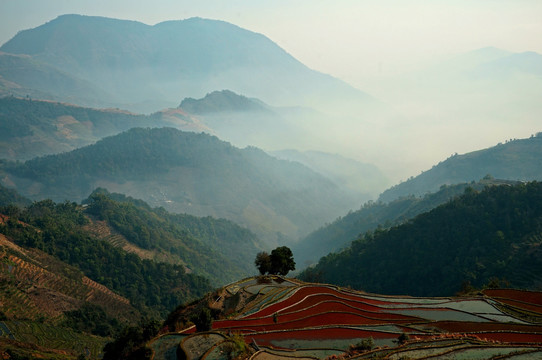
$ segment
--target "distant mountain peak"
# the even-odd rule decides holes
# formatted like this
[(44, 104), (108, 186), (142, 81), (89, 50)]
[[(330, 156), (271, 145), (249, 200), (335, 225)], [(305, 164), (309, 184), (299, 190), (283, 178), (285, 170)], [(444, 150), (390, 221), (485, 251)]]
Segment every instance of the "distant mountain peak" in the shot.
[(256, 99), (252, 99), (242, 95), (237, 94), (230, 90), (222, 90), (209, 93), (202, 99), (186, 98), (180, 104), (179, 108), (191, 114), (199, 114), (201, 115), (209, 113), (228, 112), (267, 112), (271, 111), (267, 105), (261, 101)]
[[(340, 109), (344, 104), (356, 101), (370, 107), (375, 101), (370, 96), (337, 79), (310, 69), (304, 65), (266, 36), (224, 21), (196, 17), (183, 20), (171, 20), (152, 25), (130, 20), (122, 20), (103, 17), (68, 14), (60, 16), (35, 28), (21, 31), (0, 47), (0, 51), (16, 54), (32, 55), (33, 59), (79, 79), (84, 80), (114, 96), (106, 97), (109, 102), (124, 108), (145, 113), (154, 111), (158, 108), (173, 107), (180, 97), (200, 96), (216, 89), (230, 89), (238, 93), (249, 94), (275, 106), (333, 106)], [(56, 93), (55, 84), (50, 84), (50, 93)]]

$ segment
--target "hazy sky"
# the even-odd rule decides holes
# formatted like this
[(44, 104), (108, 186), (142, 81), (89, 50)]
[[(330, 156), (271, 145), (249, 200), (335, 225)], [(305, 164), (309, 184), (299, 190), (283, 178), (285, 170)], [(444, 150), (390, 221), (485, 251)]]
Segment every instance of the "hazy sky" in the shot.
[(309, 67), (335, 76), (363, 89), (363, 78), (367, 76), (394, 74), (414, 69), (421, 64), (437, 60), (443, 56), (489, 46), (493, 46), (517, 52), (529, 50), (542, 53), (542, 0), (318, 0), (197, 0), (192, 1), (170, 0), (0, 0), (0, 43), (6, 42), (20, 30), (36, 27), (62, 14), (73, 13), (136, 20), (152, 25), (165, 20), (182, 19), (196, 16), (224, 20), (267, 36)]

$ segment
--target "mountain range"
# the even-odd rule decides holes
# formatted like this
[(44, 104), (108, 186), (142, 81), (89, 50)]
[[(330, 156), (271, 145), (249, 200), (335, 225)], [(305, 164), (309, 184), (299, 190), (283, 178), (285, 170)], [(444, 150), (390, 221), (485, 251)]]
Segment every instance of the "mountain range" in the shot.
[(366, 202), (359, 210), (351, 211), (332, 222), (321, 227), (292, 245), (292, 250), (299, 263), (305, 266), (315, 264), (322, 257), (333, 252), (338, 252), (346, 248), (362, 234), (379, 229), (384, 229), (404, 223), (409, 221), (418, 215), (429, 211), (463, 194), (466, 188), (470, 188), (480, 191), (491, 185), (513, 185), (519, 182), (504, 180), (498, 180), (486, 175), (486, 177), (477, 182), (462, 183), (451, 185), (442, 185), (439, 190), (433, 193), (427, 193), (423, 196), (404, 196), (389, 202), (375, 201)]
[(432, 167), (419, 175), (392, 187), (381, 194), (379, 200), (388, 202), (401, 197), (410, 195), (421, 196), (428, 192), (433, 192), (437, 190), (443, 185), (447, 185), (475, 181), (482, 178), (488, 174), (499, 179), (530, 181), (535, 180), (542, 180), (542, 163), (539, 158), (542, 153), (542, 132), (525, 139), (512, 139), (503, 144), (501, 143), (495, 146), (461, 155), (456, 154)]
[(323, 176), (298, 163), (275, 159), (257, 148), (239, 149), (210, 135), (184, 132), (171, 128), (134, 128), (118, 135), (105, 138), (94, 144), (65, 153), (35, 158), (24, 163), (5, 162), (2, 167), (2, 184), (14, 187), (23, 195), (35, 200), (49, 198), (58, 201), (70, 200), (81, 201), (96, 188), (100, 187), (147, 201), (152, 206), (160, 206), (177, 213), (188, 213), (200, 216), (210, 215), (229, 219), (249, 228), (270, 244), (284, 242), (283, 238), (296, 239), (360, 202)]
[[(89, 84), (88, 88), (98, 88), (104, 92), (100, 98), (103, 107), (116, 105), (126, 109), (147, 112), (178, 104), (179, 99), (192, 96), (202, 96), (206, 93), (219, 89), (227, 89), (257, 97), (274, 105), (313, 105), (323, 101), (342, 103), (353, 101), (372, 103), (372, 99), (362, 92), (333, 77), (309, 69), (264, 36), (222, 21), (195, 18), (179, 21), (169, 21), (150, 26), (139, 22), (78, 15), (64, 15), (36, 28), (22, 31), (0, 47), (1, 52), (22, 56), (27, 55), (38, 68), (45, 65), (58, 70), (74, 80), (61, 82), (57, 88), (51, 83), (43, 90), (59, 98), (72, 88), (71, 81)], [(84, 90), (71, 95), (72, 99), (83, 98), (88, 103), (97, 99)], [(26, 84), (24, 79), (13, 74), (8, 81), (22, 86)]]
[(384, 294), (398, 293), (417, 296), (450, 295), (460, 291), (462, 287), (469, 286), (481, 287), (492, 281), (503, 286), (535, 290), (541, 290), (542, 251), (540, 247), (542, 212), (542, 182), (531, 182), (526, 184), (489, 186), (480, 192), (467, 187), (464, 194), (445, 203), (402, 224), (388, 229), (382, 228), (363, 234), (348, 247), (341, 251), (321, 258), (318, 264), (300, 275), (301, 279), (332, 283)]

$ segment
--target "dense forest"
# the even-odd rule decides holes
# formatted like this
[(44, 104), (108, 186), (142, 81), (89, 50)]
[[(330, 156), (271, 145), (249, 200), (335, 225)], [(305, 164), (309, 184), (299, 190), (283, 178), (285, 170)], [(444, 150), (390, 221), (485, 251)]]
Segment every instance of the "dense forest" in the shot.
[(316, 263), (320, 257), (324, 256), (331, 252), (336, 252), (346, 247), (361, 234), (377, 229), (388, 228), (402, 223), (420, 214), (428, 211), (448, 201), (452, 198), (463, 194), (464, 190), (468, 187), (481, 191), (485, 186), (497, 184), (512, 184), (516, 182), (493, 179), (489, 174), (478, 182), (464, 183), (452, 185), (442, 185), (436, 193), (429, 193), (419, 197), (412, 195), (399, 198), (388, 203), (368, 201), (359, 210), (353, 211), (320, 228), (293, 245), (292, 249), (299, 264), (308, 265)]
[(210, 290), (209, 280), (201, 276), (186, 273), (183, 266), (155, 262), (151, 260), (143, 260), (136, 255), (115, 247), (104, 241), (97, 240), (82, 228), (88, 221), (80, 207), (74, 203), (66, 202), (57, 204), (49, 200), (44, 200), (33, 204), (17, 212), (13, 207), (0, 209), (2, 213), (9, 212), (10, 220), (0, 226), (0, 232), (22, 247), (38, 249), (80, 269), (83, 274), (128, 298), (132, 304), (145, 313), (163, 316), (178, 304), (199, 296)]
[(251, 261), (259, 249), (256, 247), (258, 240), (255, 235), (248, 230), (239, 226), (231, 221), (209, 217), (202, 218), (184, 214), (172, 214), (161, 208), (152, 209), (146, 202), (119, 194), (110, 194), (106, 189), (97, 189), (84, 202), (87, 206), (84, 212), (95, 217), (100, 220), (104, 220), (133, 244), (141, 248), (149, 250), (159, 250), (174, 255), (193, 271), (209, 278), (212, 283), (217, 286), (252, 274), (254, 270)]
[(448, 202), (401, 225), (365, 233), (348, 248), (340, 252), (323, 257), (317, 265), (304, 271), (299, 278), (306, 280), (316, 280), (384, 294), (404, 294), (422, 296), (445, 296), (453, 294), (466, 284), (478, 287), (496, 279), (509, 286), (539, 290), (542, 271), (542, 183), (533, 182), (519, 185), (489, 186), (481, 192), (468, 187), (463, 195)]
[(346, 209), (359, 204), (358, 200), (345, 194), (337, 185), (299, 163), (279, 160), (256, 148), (239, 149), (213, 136), (180, 131), (172, 128), (135, 128), (121, 134), (105, 138), (92, 145), (66, 153), (35, 158), (24, 163), (6, 163), (0, 167), (0, 173), (7, 179), (16, 183), (18, 192), (35, 200), (50, 198), (55, 201), (81, 201), (97, 187), (106, 187), (110, 190), (143, 199), (153, 207), (161, 206), (172, 212), (226, 218), (250, 229), (268, 243), (268, 248), (275, 246), (285, 237), (296, 239), (325, 222), (334, 218)]

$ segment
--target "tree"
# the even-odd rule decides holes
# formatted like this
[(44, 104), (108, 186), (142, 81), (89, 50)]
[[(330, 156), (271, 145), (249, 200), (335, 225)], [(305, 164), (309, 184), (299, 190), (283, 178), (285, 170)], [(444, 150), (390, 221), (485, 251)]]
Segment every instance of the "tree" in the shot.
[(263, 251), (264, 252), (259, 252), (256, 256), (255, 261), (255, 265), (258, 269), (261, 275), (265, 275), (267, 273), (271, 271), (271, 258), (269, 254), (267, 252)]
[(208, 308), (204, 307), (196, 314), (196, 315), (191, 318), (191, 321), (195, 324), (196, 328), (196, 331), (199, 332), (207, 331), (211, 330), (213, 321), (210, 310)]
[(281, 246), (283, 247), (278, 247), (272, 251), (270, 256), (271, 264), (271, 269), (270, 273), (275, 274), (285, 275), (291, 270), (295, 270), (295, 265), (292, 250), (285, 246)]

